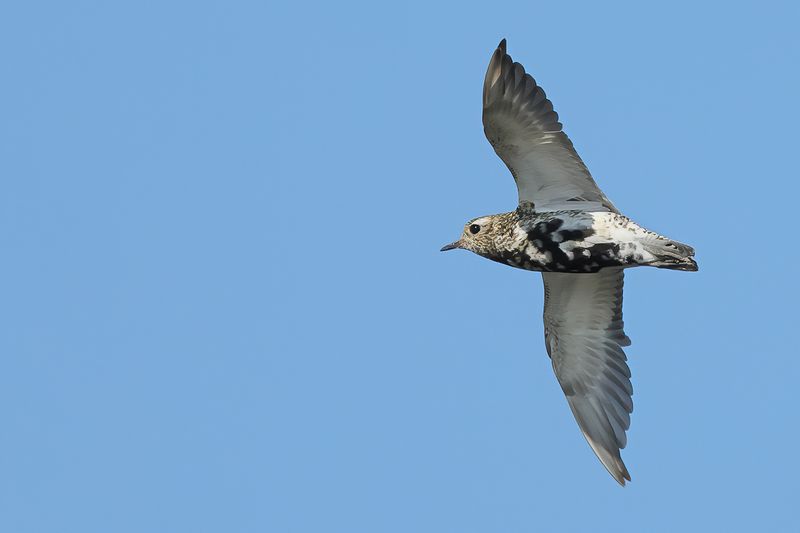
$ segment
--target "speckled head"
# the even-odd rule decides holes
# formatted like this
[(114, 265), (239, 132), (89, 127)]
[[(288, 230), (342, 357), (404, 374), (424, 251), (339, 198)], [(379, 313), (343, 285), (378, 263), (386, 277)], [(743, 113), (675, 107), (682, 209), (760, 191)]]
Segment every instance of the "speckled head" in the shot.
[(505, 233), (511, 221), (506, 219), (513, 213), (505, 213), (505, 214), (486, 216), (477, 218), (470, 221), (465, 225), (464, 230), (460, 239), (443, 247), (440, 251), (445, 251), (459, 248), (471, 251), (479, 255), (486, 256), (493, 256), (497, 251), (498, 237)]

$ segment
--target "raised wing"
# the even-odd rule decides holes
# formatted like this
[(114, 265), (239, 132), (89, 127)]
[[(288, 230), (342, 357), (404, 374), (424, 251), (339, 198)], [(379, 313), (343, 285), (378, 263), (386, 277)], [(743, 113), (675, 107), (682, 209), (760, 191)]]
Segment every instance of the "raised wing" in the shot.
[(617, 211), (596, 184), (565, 133), (551, 102), (529, 74), (506, 53), (506, 42), (504, 38), (495, 51), (488, 66), (483, 89), (483, 123), (486, 136), (498, 155), (509, 168), (517, 183), (520, 201), (534, 202), (537, 211), (552, 211), (566, 209), (577, 209), (597, 211)]
[(630, 414), (633, 408), (630, 372), (622, 347), (630, 345), (630, 340), (623, 331), (622, 307), (623, 271), (618, 269), (606, 269), (594, 274), (543, 273), (545, 293), (544, 322), (546, 347), (558, 380), (584, 436), (609, 473), (622, 485), (631, 478), (620, 456), (620, 450), (626, 446), (626, 431), (630, 425)]

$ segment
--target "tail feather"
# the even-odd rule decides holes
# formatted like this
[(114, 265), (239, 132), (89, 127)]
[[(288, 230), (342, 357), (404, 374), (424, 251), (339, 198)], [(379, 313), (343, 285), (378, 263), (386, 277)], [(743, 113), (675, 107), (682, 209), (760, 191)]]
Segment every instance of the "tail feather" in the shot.
[(686, 271), (698, 271), (698, 266), (695, 260), (691, 258), (687, 258), (680, 261), (672, 260), (665, 260), (652, 263), (652, 266), (659, 268)]
[(698, 266), (696, 262), (693, 258), (695, 252), (691, 246), (659, 236), (658, 238), (649, 241), (644, 244), (645, 249), (657, 258), (650, 265), (659, 268), (687, 271), (698, 271)]

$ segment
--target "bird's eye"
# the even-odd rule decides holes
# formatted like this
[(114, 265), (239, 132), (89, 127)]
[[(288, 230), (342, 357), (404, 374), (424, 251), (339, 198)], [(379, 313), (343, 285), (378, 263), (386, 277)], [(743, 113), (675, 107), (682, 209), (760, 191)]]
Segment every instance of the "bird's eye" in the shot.
[(473, 224), (469, 226), (469, 231), (473, 234), (477, 234), (480, 230), (481, 229), (480, 225), (476, 224)]

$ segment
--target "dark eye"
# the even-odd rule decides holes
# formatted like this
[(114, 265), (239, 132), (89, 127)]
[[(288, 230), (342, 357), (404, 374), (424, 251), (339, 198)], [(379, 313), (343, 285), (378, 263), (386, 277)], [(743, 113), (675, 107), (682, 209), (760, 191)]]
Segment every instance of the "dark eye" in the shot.
[(480, 231), (481, 227), (477, 224), (473, 224), (469, 226), (469, 230), (472, 234), (476, 234)]

